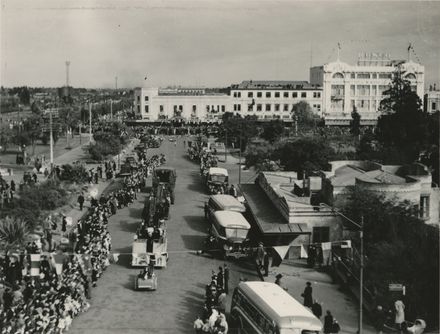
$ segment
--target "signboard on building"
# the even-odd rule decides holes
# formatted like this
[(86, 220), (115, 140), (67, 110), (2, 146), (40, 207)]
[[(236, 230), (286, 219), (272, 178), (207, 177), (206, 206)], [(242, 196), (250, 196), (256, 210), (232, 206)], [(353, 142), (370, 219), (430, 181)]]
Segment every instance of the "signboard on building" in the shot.
[(402, 284), (393, 283), (389, 284), (389, 291), (394, 292), (402, 292), (404, 296), (406, 292), (406, 287)]

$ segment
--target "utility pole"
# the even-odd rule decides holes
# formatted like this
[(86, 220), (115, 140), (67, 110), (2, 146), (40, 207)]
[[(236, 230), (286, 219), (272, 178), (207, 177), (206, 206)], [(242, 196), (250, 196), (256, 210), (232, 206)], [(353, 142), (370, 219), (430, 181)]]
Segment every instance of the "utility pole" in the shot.
[(227, 160), (227, 129), (225, 129), (225, 163)]
[(92, 106), (90, 102), (89, 103), (89, 142), (91, 145), (92, 141)]
[(53, 169), (54, 158), (53, 149), (53, 128), (52, 111), (52, 107), (49, 111), (49, 117), (50, 125), (49, 123), (50, 129), (50, 157), (51, 173)]
[(241, 183), (241, 167), (242, 169), (241, 162), (241, 158), (242, 142), (242, 129), (240, 129), (239, 146), (239, 171), (238, 178), (239, 176), (238, 182), (239, 186)]
[(359, 300), (360, 306), (359, 304), (360, 309), (359, 310), (359, 334), (363, 334), (363, 287), (364, 265), (364, 239), (363, 235), (364, 223), (364, 218), (362, 215), (361, 219), (360, 232), (360, 295)]

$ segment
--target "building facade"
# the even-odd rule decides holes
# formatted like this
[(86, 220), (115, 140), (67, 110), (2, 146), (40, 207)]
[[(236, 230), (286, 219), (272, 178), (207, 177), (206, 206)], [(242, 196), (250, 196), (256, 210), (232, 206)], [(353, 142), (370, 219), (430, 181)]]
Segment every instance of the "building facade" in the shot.
[(440, 91), (435, 85), (430, 87), (424, 98), (424, 107), (426, 112), (430, 113), (434, 113), (440, 111)]
[(157, 88), (136, 88), (134, 91), (134, 109), (137, 116), (143, 120), (150, 121), (172, 120), (190, 122), (216, 122), (221, 119), (224, 112), (231, 111), (230, 104), (230, 96), (226, 94), (208, 92), (204, 89), (194, 88), (167, 88), (163, 89)]
[(242, 83), (231, 86), (231, 103), (232, 111), (243, 116), (257, 116), (259, 120), (267, 120), (280, 119), (287, 122), (292, 121), (292, 107), (297, 103), (303, 101), (307, 102), (315, 113), (321, 116), (322, 106), (322, 88), (318, 85), (311, 85), (306, 81), (243, 81)]
[(369, 161), (335, 161), (330, 162), (331, 170), (322, 172), (323, 181), (322, 194), (326, 203), (333, 204), (337, 197), (339, 202), (344, 202), (345, 197), (349, 195), (351, 190), (355, 187), (384, 197), (384, 199), (397, 203), (407, 201), (418, 207), (419, 217), (428, 224), (439, 224), (439, 213), (440, 189), (432, 183), (432, 176), (425, 165), (417, 163), (402, 166), (384, 165)]
[(344, 62), (338, 61), (315, 67), (310, 68), (310, 83), (314, 85), (318, 85), (322, 86), (322, 110), (326, 125), (349, 125), (351, 118), (351, 114), (355, 107), (361, 118), (361, 124), (366, 125), (372, 125), (376, 123), (377, 119), (380, 114), (379, 109), (380, 103), (383, 97), (383, 92), (388, 89), (395, 71), (400, 69), (404, 74), (404, 78), (410, 81), (412, 89), (417, 93), (419, 97), (423, 100), (424, 90), (424, 66), (411, 61), (406, 62), (402, 61), (390, 60), (389, 56), (383, 55), (372, 54), (360, 57), (356, 65), (350, 65)]

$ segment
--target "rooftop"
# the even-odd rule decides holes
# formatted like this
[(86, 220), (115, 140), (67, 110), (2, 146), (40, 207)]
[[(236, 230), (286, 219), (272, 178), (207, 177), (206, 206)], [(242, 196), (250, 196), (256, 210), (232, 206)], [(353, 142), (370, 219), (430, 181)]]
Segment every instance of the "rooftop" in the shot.
[(381, 170), (374, 170), (372, 171), (366, 172), (361, 175), (357, 176), (357, 179), (364, 182), (382, 184), (404, 184), (406, 183), (406, 179), (398, 176), (389, 172)]
[(287, 81), (279, 80), (251, 80), (247, 81), (242, 81), (240, 84), (232, 85), (232, 89), (291, 89), (321, 89), (320, 86), (310, 84), (306, 81), (291, 81), (285, 80)]

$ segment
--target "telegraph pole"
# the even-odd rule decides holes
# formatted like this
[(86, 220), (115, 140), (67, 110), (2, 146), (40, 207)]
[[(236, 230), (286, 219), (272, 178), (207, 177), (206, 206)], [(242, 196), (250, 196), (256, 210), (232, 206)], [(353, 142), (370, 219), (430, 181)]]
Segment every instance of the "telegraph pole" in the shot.
[(54, 158), (53, 149), (53, 126), (52, 113), (52, 109), (51, 107), (49, 114), (49, 119), (50, 125), (49, 123), (50, 129), (50, 155), (51, 173), (53, 169)]
[(92, 143), (92, 106), (90, 102), (89, 103), (89, 143)]
[(360, 296), (359, 301), (360, 303), (359, 308), (360, 306), (359, 315), (359, 334), (363, 334), (363, 283), (364, 277), (363, 279), (364, 273), (364, 238), (363, 234), (364, 224), (364, 218), (362, 215), (361, 219), (360, 232)]

